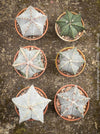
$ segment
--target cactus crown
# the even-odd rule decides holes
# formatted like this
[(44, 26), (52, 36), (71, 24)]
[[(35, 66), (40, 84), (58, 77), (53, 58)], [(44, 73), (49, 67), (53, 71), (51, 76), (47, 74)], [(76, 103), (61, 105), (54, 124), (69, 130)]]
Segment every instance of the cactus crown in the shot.
[(61, 19), (55, 22), (60, 26), (60, 32), (61, 36), (68, 36), (72, 38), (76, 38), (75, 37), (78, 33), (83, 31), (85, 29), (82, 24), (81, 19), (81, 15), (79, 14), (75, 14), (77, 15), (70, 13), (72, 12), (66, 11), (66, 13), (63, 17), (59, 18)]
[(80, 67), (84, 64), (85, 61), (84, 60), (80, 54), (77, 50), (77, 48), (72, 48), (74, 49), (69, 49), (59, 53), (60, 55), (60, 61), (59, 68), (61, 71), (65, 71), (75, 75), (78, 71)]
[(42, 54), (40, 50), (34, 50), (36, 49), (30, 50), (29, 50), (26, 48), (20, 48), (20, 50), (18, 54), (18, 56), (14, 62), (13, 64), (14, 68), (15, 68), (21, 72), (26, 78), (30, 78), (31, 77), (35, 74), (40, 72), (44, 70), (44, 65), (42, 61)]
[(38, 36), (43, 34), (43, 30), (45, 22), (46, 22), (47, 16), (42, 14), (36, 10), (31, 6), (30, 6), (25, 10), (27, 11), (25, 11), (17, 17), (16, 18), (17, 21), (20, 27), (21, 31), (24, 37), (25, 35), (26, 37), (29, 36), (33, 36), (31, 35), (36, 36)]
[(25, 94), (19, 96), (14, 98), (12, 98), (13, 103), (16, 105), (19, 110), (20, 119), (19, 122), (20, 123), (27, 120), (32, 119), (40, 121), (43, 123), (44, 122), (44, 118), (43, 114), (44, 110), (47, 105), (51, 100), (49, 99), (47, 99), (39, 95), (39, 94), (36, 90), (33, 85), (32, 85)]
[[(77, 117), (84, 117), (84, 111), (85, 113), (84, 105), (85, 107), (90, 98), (87, 97), (82, 94), (80, 94), (80, 91), (77, 87), (76, 85), (75, 87), (71, 87), (71, 89), (68, 89), (69, 90), (62, 93), (60, 93), (59, 92), (58, 97), (61, 107), (61, 115), (65, 117), (67, 117), (69, 115)], [(66, 89), (63, 89), (63, 91), (66, 90)]]

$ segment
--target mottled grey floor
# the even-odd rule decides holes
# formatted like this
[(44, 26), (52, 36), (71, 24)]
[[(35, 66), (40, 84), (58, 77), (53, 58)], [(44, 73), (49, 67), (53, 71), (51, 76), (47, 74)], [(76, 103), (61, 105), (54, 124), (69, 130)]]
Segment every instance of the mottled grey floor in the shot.
[[(56, 0), (51, 0), (53, 1), (47, 0), (0, 0), (0, 134), (93, 134), (100, 133), (100, 106), (98, 101), (96, 101), (97, 96), (96, 93), (97, 90), (96, 85), (96, 68), (97, 70), (96, 57), (97, 50), (96, 45), (97, 39), (97, 35), (100, 31), (100, 1), (98, 0)], [(65, 121), (59, 117), (56, 113), (54, 109), (53, 102), (54, 96), (57, 91), (60, 87), (64, 86), (66, 84), (77, 84), (83, 88), (88, 94), (91, 99), (90, 102), (90, 107), (88, 112), (84, 119), (77, 122), (71, 122)], [(49, 105), (48, 111), (45, 116), (45, 123), (43, 124), (35, 121), (31, 122), (27, 121), (19, 125), (18, 122), (19, 118), (14, 109), (14, 106), (10, 99), (15, 96), (18, 92), (18, 91), (27, 86), (29, 86), (32, 84), (44, 90), (47, 95), (53, 101)], [(34, 80), (26, 80), (18, 76), (14, 70), (12, 66), (14, 56), (17, 51), (22, 46), (26, 46), (29, 45), (35, 45), (45, 51), (48, 61), (48, 65), (45, 73), (41, 77)], [(28, 41), (20, 37), (17, 33), (15, 29), (14, 24), (15, 17), (20, 10), (29, 6), (30, 5), (37, 7), (43, 10), (48, 16), (49, 22), (49, 26), (48, 31), (45, 36), (41, 39), (36, 41)], [(58, 51), (63, 48), (69, 46), (75, 46), (81, 50), (85, 54), (87, 63), (86, 67), (83, 73), (79, 76), (75, 78), (67, 78), (60, 75), (56, 69), (55, 64), (55, 58)], [(77, 41), (72, 43), (65, 42), (58, 38), (55, 32), (54, 26), (57, 18), (64, 10), (68, 9), (71, 11), (80, 12), (84, 20), (86, 29), (86, 33)]]

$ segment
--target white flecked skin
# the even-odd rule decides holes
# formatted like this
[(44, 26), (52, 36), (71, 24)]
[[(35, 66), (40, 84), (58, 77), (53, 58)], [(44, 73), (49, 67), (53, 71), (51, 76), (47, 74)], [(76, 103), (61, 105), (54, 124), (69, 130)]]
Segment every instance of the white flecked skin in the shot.
[(28, 89), (27, 93), (24, 94), (18, 97), (12, 98), (13, 103), (16, 105), (19, 111), (20, 118), (19, 123), (21, 123), (27, 120), (32, 119), (39, 121), (41, 121), (43, 124), (44, 120), (44, 113), (43, 113), (45, 108), (51, 100), (43, 97), (39, 95), (37, 91), (35, 89), (33, 85)]
[(84, 106), (86, 105), (90, 98), (87, 97), (81, 94), (80, 95), (80, 91), (77, 87), (76, 85), (75, 87), (73, 87), (69, 90), (67, 92), (61, 93), (58, 94), (58, 98), (61, 106), (61, 115), (67, 117), (69, 115), (71, 115), (77, 117), (82, 117), (83, 119), (84, 115)]
[(19, 25), (23, 36), (27, 37), (28, 36), (39, 36), (43, 34), (43, 30), (45, 23), (47, 19), (47, 16), (40, 13), (31, 6), (30, 6), (25, 10), (27, 11), (25, 11), (17, 17), (16, 18), (17, 21)]
[(66, 71), (70, 73), (75, 75), (78, 71), (81, 66), (82, 66), (85, 61), (82, 56), (81, 56), (77, 50), (77, 48), (72, 48), (74, 49), (65, 50), (67, 51), (60, 52), (60, 62), (59, 69), (63, 71)]

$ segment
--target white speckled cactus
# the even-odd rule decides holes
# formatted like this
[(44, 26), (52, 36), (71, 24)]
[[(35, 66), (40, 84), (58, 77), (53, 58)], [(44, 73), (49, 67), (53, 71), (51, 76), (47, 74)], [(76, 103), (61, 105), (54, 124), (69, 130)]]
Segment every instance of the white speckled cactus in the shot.
[(19, 96), (14, 98), (12, 98), (13, 103), (17, 106), (19, 112), (20, 118), (19, 123), (20, 123), (27, 120), (32, 119), (40, 121), (43, 123), (44, 121), (44, 115), (43, 113), (45, 108), (51, 100), (43, 97), (39, 95), (39, 94), (36, 90), (33, 85), (32, 85), (25, 94)]
[(86, 106), (88, 101), (89, 101), (90, 98), (87, 97), (80, 93), (80, 91), (77, 87), (76, 85), (75, 87), (71, 87), (71, 89), (65, 92), (61, 93), (60, 93), (56, 96), (58, 96), (59, 103), (60, 101), (61, 109), (61, 116), (68, 117), (69, 115), (77, 117), (82, 117), (82, 118), (84, 117), (84, 113), (85, 111), (84, 106)]
[(13, 67), (20, 71), (26, 78), (30, 78), (31, 77), (35, 74), (40, 72), (44, 70), (44, 65), (42, 61), (42, 54), (40, 50), (34, 50), (36, 49), (32, 50), (28, 50), (27, 48), (20, 48), (20, 50), (18, 56), (14, 62), (13, 65)]
[(85, 63), (85, 61), (78, 51), (77, 52), (77, 48), (72, 48), (74, 49), (69, 49), (59, 53), (60, 57), (59, 59), (60, 59), (59, 69), (62, 71), (65, 71), (69, 73), (74, 74), (74, 75), (78, 73), (79, 68)]
[(36, 10), (31, 6), (30, 6), (25, 10), (27, 11), (25, 11), (16, 18), (17, 21), (20, 27), (21, 31), (23, 35), (23, 36), (27, 37), (28, 36), (33, 36), (31, 35), (35, 36), (38, 36), (43, 34), (43, 29), (47, 18), (48, 17), (42, 14)]

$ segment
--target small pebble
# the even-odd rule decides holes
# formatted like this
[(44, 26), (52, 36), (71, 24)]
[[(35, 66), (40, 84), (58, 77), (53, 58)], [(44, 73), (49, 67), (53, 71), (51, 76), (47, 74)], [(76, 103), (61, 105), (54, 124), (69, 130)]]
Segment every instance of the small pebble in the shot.
[(70, 115), (66, 116), (70, 119), (72, 118)]

